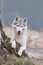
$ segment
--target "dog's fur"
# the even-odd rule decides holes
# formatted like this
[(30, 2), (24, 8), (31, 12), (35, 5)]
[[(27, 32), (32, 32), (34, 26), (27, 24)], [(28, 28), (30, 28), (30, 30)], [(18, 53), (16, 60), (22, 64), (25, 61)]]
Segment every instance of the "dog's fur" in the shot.
[(27, 18), (22, 18), (24, 19), (17, 17), (16, 17), (13, 22), (12, 25), (12, 32), (11, 39), (12, 47), (15, 48), (16, 48), (16, 41), (18, 44), (19, 42), (21, 46), (20, 47), (19, 52), (18, 50), (18, 55), (21, 56), (23, 51), (26, 50), (26, 46), (27, 38)]

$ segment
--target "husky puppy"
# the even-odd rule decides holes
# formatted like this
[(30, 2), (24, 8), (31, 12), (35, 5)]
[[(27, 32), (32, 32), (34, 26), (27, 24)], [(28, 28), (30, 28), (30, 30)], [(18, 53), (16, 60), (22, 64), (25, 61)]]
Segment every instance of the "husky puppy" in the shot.
[(20, 47), (19, 52), (18, 50), (18, 55), (21, 56), (23, 51), (26, 50), (26, 46), (27, 38), (27, 18), (20, 18), (17, 16), (14, 20), (12, 24), (12, 32), (11, 39), (11, 43), (13, 48), (16, 48), (16, 41), (18, 44), (19, 42), (21, 46)]

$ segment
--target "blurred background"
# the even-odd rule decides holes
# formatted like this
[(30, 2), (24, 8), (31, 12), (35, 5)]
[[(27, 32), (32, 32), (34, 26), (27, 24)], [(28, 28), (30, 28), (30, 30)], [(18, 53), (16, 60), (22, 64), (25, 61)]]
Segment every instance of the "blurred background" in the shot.
[(12, 20), (13, 22), (14, 17), (19, 16), (23, 18), (23, 17), (27, 17), (28, 19), (28, 28), (34, 30), (43, 30), (43, 0), (0, 0), (1, 1), (3, 2), (2, 7), (2, 21), (5, 25), (10, 26), (11, 26)]
[(27, 46), (29, 52), (29, 56), (33, 58), (33, 60), (35, 56), (35, 60), (36, 60), (42, 63), (42, 65), (43, 65), (43, 0), (0, 0), (0, 18), (2, 21), (4, 29), (3, 27), (3, 29), (8, 37), (10, 37), (12, 29), (11, 30), (11, 25), (15, 17), (18, 16), (22, 18), (25, 17), (27, 17), (28, 21), (28, 27), (29, 29), (27, 34), (28, 36), (28, 45), (27, 43), (28, 48)]

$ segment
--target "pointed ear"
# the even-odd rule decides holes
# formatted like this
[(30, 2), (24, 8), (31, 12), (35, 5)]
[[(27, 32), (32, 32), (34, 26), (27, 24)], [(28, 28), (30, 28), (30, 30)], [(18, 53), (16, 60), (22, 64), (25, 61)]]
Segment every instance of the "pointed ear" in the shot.
[(19, 16), (18, 16), (14, 18), (12, 25), (16, 25), (14, 24), (19, 21)]
[(23, 22), (26, 23), (27, 22), (27, 18), (25, 18), (27, 17), (23, 18)]
[(16, 18), (15, 16), (15, 21), (18, 21), (19, 20), (19, 16), (17, 16)]

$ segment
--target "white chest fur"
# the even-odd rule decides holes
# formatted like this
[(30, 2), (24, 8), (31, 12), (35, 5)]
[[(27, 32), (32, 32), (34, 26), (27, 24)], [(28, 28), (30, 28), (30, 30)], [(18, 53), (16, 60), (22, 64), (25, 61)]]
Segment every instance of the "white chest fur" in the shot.
[(24, 34), (19, 37), (16, 36), (15, 39), (15, 41), (21, 44), (21, 45), (25, 45), (27, 40), (27, 33), (25, 32)]

